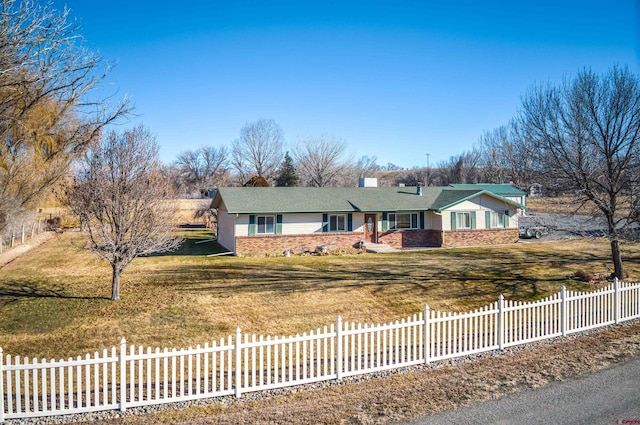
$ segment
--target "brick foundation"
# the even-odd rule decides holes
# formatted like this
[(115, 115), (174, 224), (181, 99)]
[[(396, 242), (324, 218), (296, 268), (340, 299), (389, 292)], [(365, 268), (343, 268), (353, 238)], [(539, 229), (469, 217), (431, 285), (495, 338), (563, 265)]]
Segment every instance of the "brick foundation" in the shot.
[(379, 232), (378, 237), (378, 242), (390, 245), (390, 246), (398, 248), (407, 247), (424, 247), (428, 246), (433, 247), (439, 247), (442, 243), (442, 232), (435, 230), (406, 230), (402, 231), (394, 230), (392, 231)]
[(254, 255), (270, 253), (281, 254), (288, 248), (293, 254), (309, 251), (314, 252), (317, 246), (324, 245), (330, 250), (337, 247), (345, 248), (350, 247), (357, 248), (363, 239), (363, 234), (360, 232), (356, 233), (350, 232), (343, 232), (339, 233), (323, 233), (292, 235), (274, 235), (256, 236), (236, 237), (236, 254), (241, 255)]
[(519, 238), (518, 229), (510, 229), (488, 229), (466, 230), (461, 230), (447, 231), (443, 232), (443, 246), (456, 247), (463, 246), (484, 245), (507, 244), (518, 242)]

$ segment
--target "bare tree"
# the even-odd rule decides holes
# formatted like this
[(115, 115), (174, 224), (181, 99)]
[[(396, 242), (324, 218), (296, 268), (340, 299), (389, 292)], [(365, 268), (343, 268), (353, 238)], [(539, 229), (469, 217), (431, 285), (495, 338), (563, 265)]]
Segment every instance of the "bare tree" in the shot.
[(204, 171), (204, 186), (213, 187), (221, 185), (226, 178), (229, 170), (228, 171), (229, 152), (226, 146), (221, 146), (217, 147), (211, 146), (205, 146), (201, 148), (201, 153)]
[(171, 182), (163, 171), (159, 160), (157, 143), (147, 130), (140, 125), (132, 130), (119, 133), (112, 131), (88, 152), (73, 186), (69, 191), (67, 200), (72, 211), (79, 216), (88, 234), (90, 249), (112, 265), (112, 301), (120, 300), (120, 275), (135, 258), (153, 253), (175, 250), (182, 241), (174, 235), (174, 217), (176, 209), (169, 201), (171, 197)]
[(240, 133), (240, 138), (235, 140), (232, 145), (232, 164), (239, 175), (240, 181), (245, 182), (251, 175), (257, 175), (265, 178), (270, 181), (274, 179), (283, 156), (284, 134), (282, 129), (274, 120), (268, 119), (261, 119), (255, 122), (245, 124)]
[(217, 147), (209, 146), (204, 146), (195, 150), (188, 150), (179, 154), (176, 161), (180, 178), (185, 187), (191, 192), (219, 186), (225, 182), (228, 172), (228, 160), (229, 156), (227, 148), (224, 146)]
[(335, 186), (344, 181), (346, 176), (351, 176), (349, 162), (342, 160), (346, 149), (346, 143), (342, 139), (326, 135), (318, 137), (306, 137), (299, 140), (297, 145), (293, 151), (296, 167), (303, 184), (307, 186), (322, 187)]
[(0, 205), (2, 206), (0, 209), (0, 245), (2, 242), (2, 238), (10, 236), (12, 234), (18, 234), (23, 226), (31, 225), (35, 219), (35, 211), (26, 209), (14, 202), (12, 198), (6, 198), (0, 195)]
[(129, 113), (132, 107), (126, 99), (110, 108), (109, 97), (99, 87), (109, 72), (109, 66), (102, 58), (89, 52), (83, 48), (78, 26), (70, 20), (68, 10), (58, 11), (30, 0), (4, 0), (0, 5), (0, 118), (0, 194), (7, 202), (26, 208), (66, 177), (71, 165), (100, 134), (104, 126)]
[(355, 168), (358, 175), (357, 176), (358, 178), (363, 177), (377, 177), (381, 169), (381, 168), (377, 163), (377, 156), (368, 157), (370, 156), (362, 156), (356, 161)]
[(203, 167), (199, 149), (197, 150), (189, 150), (181, 152), (178, 156), (175, 162), (177, 169), (177, 177), (180, 181), (182, 187), (184, 187), (187, 192), (193, 192), (199, 190), (202, 186), (201, 184), (203, 180)]
[(448, 161), (444, 161), (439, 163), (437, 168), (433, 172), (433, 181), (434, 185), (448, 185), (454, 183), (478, 183), (480, 178), (479, 162), (480, 154), (476, 149), (471, 150), (461, 154), (450, 157)]
[(514, 164), (511, 160), (513, 157), (513, 145), (510, 140), (509, 135), (509, 130), (507, 126), (502, 126), (494, 130), (485, 132), (481, 137), (478, 144), (478, 148), (480, 155), (480, 164), (483, 171), (484, 182), (489, 183), (503, 183), (511, 179), (511, 169)]
[(393, 185), (402, 184), (409, 186), (426, 186), (429, 181), (433, 182), (433, 177), (431, 180), (428, 178), (434, 176), (433, 169), (431, 169), (431, 175), (428, 169), (424, 167), (415, 166), (408, 170), (402, 170), (397, 173), (395, 179), (392, 183)]
[(479, 140), (480, 167), (483, 173), (485, 182), (492, 183), (504, 183), (510, 181), (520, 188), (527, 191), (536, 183), (542, 183), (545, 178), (544, 168), (542, 168), (541, 153), (526, 134), (526, 130), (513, 119), (509, 124), (484, 133)]
[(538, 150), (548, 173), (568, 188), (572, 189), (578, 203), (594, 205), (607, 222), (615, 276), (621, 279), (624, 275), (619, 243), (619, 228), (633, 218), (633, 198), (634, 182), (639, 182), (640, 166), (638, 153), (640, 148), (640, 80), (626, 68), (615, 67), (602, 76), (589, 70), (580, 71), (576, 77), (558, 86), (536, 86), (524, 98), (519, 117), (522, 132)]

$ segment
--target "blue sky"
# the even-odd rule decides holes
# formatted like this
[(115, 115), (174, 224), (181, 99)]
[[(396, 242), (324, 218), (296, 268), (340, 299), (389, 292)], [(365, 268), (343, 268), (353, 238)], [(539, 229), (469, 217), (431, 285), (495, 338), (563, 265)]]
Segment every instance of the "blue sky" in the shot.
[(80, 22), (88, 47), (117, 64), (108, 79), (123, 94), (131, 95), (139, 115), (128, 126), (143, 123), (156, 135), (164, 162), (173, 162), (180, 151), (206, 145), (230, 145), (245, 123), (270, 117), (283, 127), (289, 150), (301, 136), (327, 134), (344, 138), (353, 157), (377, 155), (379, 165), (391, 163), (404, 167), (425, 166), (428, 153), (431, 166), (472, 148), (483, 132), (507, 123), (517, 110), (522, 95), (535, 83), (560, 81), (586, 67), (604, 73), (614, 65), (627, 65), (640, 75), (640, 8), (635, 0), (585, 1), (391, 1), (387, 2), (311, 1), (282, 2), (276, 1), (121, 1), (53, 0), (54, 8), (69, 7)]

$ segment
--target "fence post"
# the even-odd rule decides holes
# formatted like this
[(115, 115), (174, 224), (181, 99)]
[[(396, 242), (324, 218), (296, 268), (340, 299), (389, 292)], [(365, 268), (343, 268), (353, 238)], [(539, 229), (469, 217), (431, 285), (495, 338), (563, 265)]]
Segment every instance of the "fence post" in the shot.
[(4, 386), (3, 355), (3, 351), (1, 347), (0, 348), (0, 423), (4, 423), (5, 416), (4, 407), (5, 409), (4, 402)]
[(504, 300), (504, 296), (500, 293), (498, 304), (498, 328), (497, 326), (498, 335), (497, 337), (499, 349), (504, 349), (505, 323)]
[(568, 317), (566, 295), (566, 287), (563, 285), (561, 288), (561, 318), (560, 316), (561, 324), (561, 330), (562, 336), (566, 336), (567, 325)]
[(424, 313), (424, 355), (425, 363), (430, 363), (430, 307), (427, 305), (425, 305), (423, 315)]
[(13, 231), (12, 230), (11, 237), (11, 243), (10, 247), (13, 248), (15, 243), (15, 235)]
[(342, 320), (341, 316), (338, 316), (337, 321), (337, 329), (336, 333), (337, 343), (336, 368), (337, 380), (341, 381), (342, 377), (343, 348), (342, 333)]
[(617, 277), (614, 277), (613, 285), (614, 287), (614, 314), (615, 324), (619, 324), (620, 320), (621, 311), (620, 300), (619, 281)]
[(126, 373), (126, 358), (125, 360), (126, 352), (126, 339), (122, 337), (120, 344), (120, 354), (118, 359), (120, 366), (120, 411), (126, 411), (126, 390), (127, 386)]
[(235, 394), (236, 398), (241, 398), (241, 374), (242, 376), (241, 365), (241, 331), (240, 327), (237, 327), (236, 332), (234, 348), (235, 352)]
[(25, 228), (24, 224), (22, 224), (21, 229), (21, 244), (24, 244), (25, 242)]

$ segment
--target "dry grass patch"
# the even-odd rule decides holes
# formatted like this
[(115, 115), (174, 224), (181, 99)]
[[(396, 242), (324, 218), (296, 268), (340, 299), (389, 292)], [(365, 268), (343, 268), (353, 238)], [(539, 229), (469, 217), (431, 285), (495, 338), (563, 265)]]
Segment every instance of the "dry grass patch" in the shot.
[(181, 199), (170, 201), (175, 204), (177, 211), (176, 222), (177, 224), (194, 223), (196, 211), (200, 209), (207, 208), (211, 205), (212, 199), (208, 199)]
[(583, 214), (590, 215), (594, 210), (589, 206), (586, 205), (578, 209), (574, 199), (569, 196), (560, 196), (556, 197), (527, 197), (527, 204), (530, 212), (537, 213), (571, 214)]
[[(477, 248), (432, 250), (380, 255), (370, 254), (341, 256), (271, 258), (205, 257), (206, 253), (215, 252), (216, 246), (210, 243), (194, 244), (211, 236), (205, 230), (184, 230), (188, 242), (176, 253), (137, 259), (122, 275), (121, 302), (110, 302), (110, 267), (82, 249), (85, 241), (78, 232), (69, 232), (59, 236), (1, 269), (0, 277), (0, 343), (6, 354), (55, 358), (80, 355), (117, 344), (123, 336), (133, 344), (166, 347), (185, 347), (219, 339), (233, 333), (238, 326), (246, 333), (278, 335), (300, 334), (334, 322), (339, 315), (347, 321), (366, 323), (388, 322), (420, 312), (427, 303), (433, 310), (468, 311), (496, 301), (500, 294), (518, 301), (536, 300), (557, 292), (563, 284), (573, 290), (593, 290), (603, 285), (570, 280), (578, 269), (598, 273), (607, 273), (609, 246), (605, 240), (570, 241)], [(631, 279), (640, 277), (640, 244), (624, 244), (622, 254)]]
[[(527, 197), (527, 205), (531, 213), (548, 213), (568, 215), (576, 214), (580, 215), (597, 216), (603, 215), (592, 203), (588, 202), (581, 206), (572, 196), (558, 196), (556, 197)], [(628, 213), (629, 203), (629, 199), (625, 197), (619, 197), (617, 205), (619, 212), (625, 215)]]
[[(197, 211), (210, 206), (212, 199), (199, 199), (177, 199), (168, 201), (176, 207), (176, 211), (175, 224), (183, 224), (196, 222), (195, 217)], [(52, 201), (53, 202), (43, 203), (38, 207), (36, 219), (40, 219), (43, 221), (51, 217), (61, 217), (62, 221), (64, 227), (69, 228), (80, 226), (77, 218), (70, 214), (66, 208), (58, 202)]]

